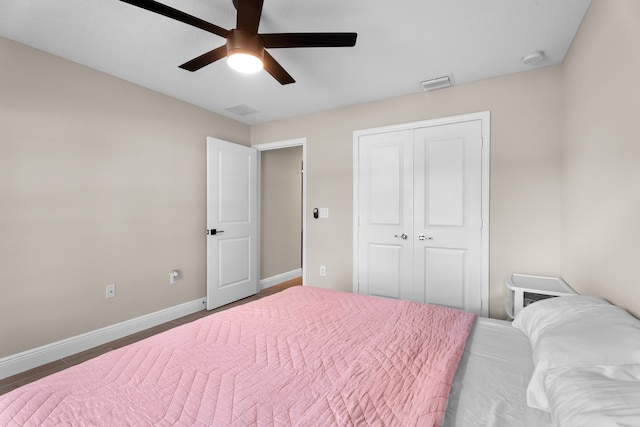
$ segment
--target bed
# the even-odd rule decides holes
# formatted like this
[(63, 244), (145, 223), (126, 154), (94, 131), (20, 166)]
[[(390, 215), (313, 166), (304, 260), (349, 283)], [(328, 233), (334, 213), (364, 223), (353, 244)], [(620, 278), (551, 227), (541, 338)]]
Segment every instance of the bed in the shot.
[(529, 341), (523, 333), (512, 326), (511, 322), (485, 318), (478, 318), (471, 332), (454, 380), (443, 425), (447, 427), (459, 426), (472, 427), (476, 426), (497, 427), (545, 427), (553, 425), (549, 413), (538, 409), (528, 407), (526, 401), (526, 390), (533, 371), (532, 353)]
[[(640, 345), (638, 320), (602, 300), (584, 297), (567, 304), (575, 308), (577, 301), (593, 304), (596, 317), (622, 329), (624, 355), (619, 355), (621, 335), (604, 334), (605, 344), (613, 344), (616, 351), (607, 351), (602, 360), (581, 350), (577, 366), (560, 357), (544, 358), (547, 351), (566, 339), (561, 333), (570, 309), (539, 301), (540, 310), (523, 309), (514, 325), (443, 307), (352, 294), (304, 286), (291, 288), (286, 291), (197, 320), (103, 355), (0, 396), (0, 426), (96, 425), (117, 426), (179, 425), (340, 426), (525, 426), (584, 425), (585, 413), (603, 422), (595, 425), (640, 425), (638, 411), (640, 351), (633, 347)], [(612, 387), (618, 397), (591, 407), (591, 400), (603, 399), (601, 394), (581, 395), (593, 389), (609, 394)], [(589, 338), (600, 338), (597, 325)], [(580, 344), (575, 337), (569, 340), (573, 346)], [(579, 321), (588, 328), (595, 328), (588, 322)], [(566, 400), (567, 395), (580, 398)]]
[(587, 427), (640, 426), (640, 322), (622, 309), (600, 298), (576, 295), (547, 299), (528, 306), (520, 311), (512, 322), (478, 318), (472, 330), (454, 380), (443, 426), (506, 426), (510, 427), (539, 426)]

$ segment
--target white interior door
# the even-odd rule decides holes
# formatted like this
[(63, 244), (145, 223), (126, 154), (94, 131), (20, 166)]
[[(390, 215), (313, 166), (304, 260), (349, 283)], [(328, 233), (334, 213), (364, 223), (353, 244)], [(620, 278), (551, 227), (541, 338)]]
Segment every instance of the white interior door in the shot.
[(363, 294), (410, 300), (413, 299), (412, 290), (413, 213), (412, 209), (413, 189), (413, 130), (367, 135), (360, 138), (359, 163), (360, 210), (358, 256), (360, 262), (358, 267), (360, 286), (359, 292)]
[(256, 294), (258, 290), (258, 217), (257, 196), (258, 181), (257, 172), (257, 150), (252, 148), (209, 137), (207, 141), (207, 309), (210, 310), (240, 299)]
[(482, 302), (488, 298), (488, 235), (483, 228), (483, 217), (488, 207), (488, 168), (482, 168), (488, 160), (488, 151), (483, 151), (483, 119), (470, 120), (466, 117), (461, 120), (442, 120), (434, 124), (366, 133), (356, 136), (354, 148), (357, 152), (356, 177), (356, 219), (355, 288), (358, 293), (410, 300), (454, 307), (488, 316), (488, 306)]
[(415, 129), (414, 138), (414, 259), (414, 296), (416, 300), (463, 309), (480, 314), (482, 301), (481, 285), (482, 269), (481, 245), (482, 241), (482, 185), (482, 152), (481, 121), (466, 122)]

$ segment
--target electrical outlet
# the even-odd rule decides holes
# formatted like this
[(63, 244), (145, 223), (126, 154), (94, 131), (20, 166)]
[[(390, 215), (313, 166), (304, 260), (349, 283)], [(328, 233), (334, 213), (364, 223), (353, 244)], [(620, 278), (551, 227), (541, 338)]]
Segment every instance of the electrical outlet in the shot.
[(177, 284), (179, 280), (179, 271), (177, 270), (173, 270), (169, 275), (170, 280), (170, 284)]
[(105, 298), (107, 299), (114, 298), (116, 294), (116, 289), (115, 284), (108, 284), (106, 287), (106, 293)]
[(326, 276), (326, 266), (320, 266), (320, 276)]

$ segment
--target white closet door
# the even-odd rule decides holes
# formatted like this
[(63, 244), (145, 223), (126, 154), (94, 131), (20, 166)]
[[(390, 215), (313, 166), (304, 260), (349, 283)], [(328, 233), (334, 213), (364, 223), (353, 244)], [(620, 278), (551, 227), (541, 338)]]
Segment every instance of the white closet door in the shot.
[(359, 293), (400, 299), (412, 299), (413, 273), (412, 260), (413, 242), (411, 238), (413, 231), (413, 130), (363, 136), (360, 140), (359, 157), (359, 207), (360, 205), (358, 256), (359, 260), (358, 273), (360, 286)]
[(482, 186), (482, 120), (468, 120), (446, 124), (358, 136), (358, 149), (357, 288), (358, 293), (430, 303), (464, 309), (478, 314), (482, 312), (483, 285)]
[(481, 311), (482, 235), (482, 168), (482, 152), (481, 121), (474, 121), (415, 129), (414, 157), (414, 295), (416, 300), (463, 309), (477, 313)]

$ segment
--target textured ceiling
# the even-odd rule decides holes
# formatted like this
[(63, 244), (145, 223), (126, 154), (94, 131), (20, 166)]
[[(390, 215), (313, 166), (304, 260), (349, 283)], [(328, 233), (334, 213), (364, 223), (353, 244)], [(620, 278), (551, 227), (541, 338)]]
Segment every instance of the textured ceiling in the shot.
[[(0, 35), (249, 124), (254, 124), (376, 100), (420, 92), (420, 81), (449, 74), (459, 84), (561, 63), (589, 5), (589, 0), (265, 0), (259, 32), (358, 32), (357, 45), (352, 48), (271, 49), (270, 53), (295, 79), (297, 83), (282, 86), (264, 71), (253, 75), (242, 75), (231, 70), (223, 59), (194, 73), (180, 69), (178, 65), (225, 43), (224, 39), (204, 31), (116, 0), (0, 0)], [(228, 29), (235, 28), (235, 10), (230, 0), (160, 0), (165, 4)], [(524, 64), (520, 58), (534, 50), (544, 50), (546, 58), (534, 66)], [(254, 111), (242, 116), (226, 109), (240, 106), (237, 111)]]

